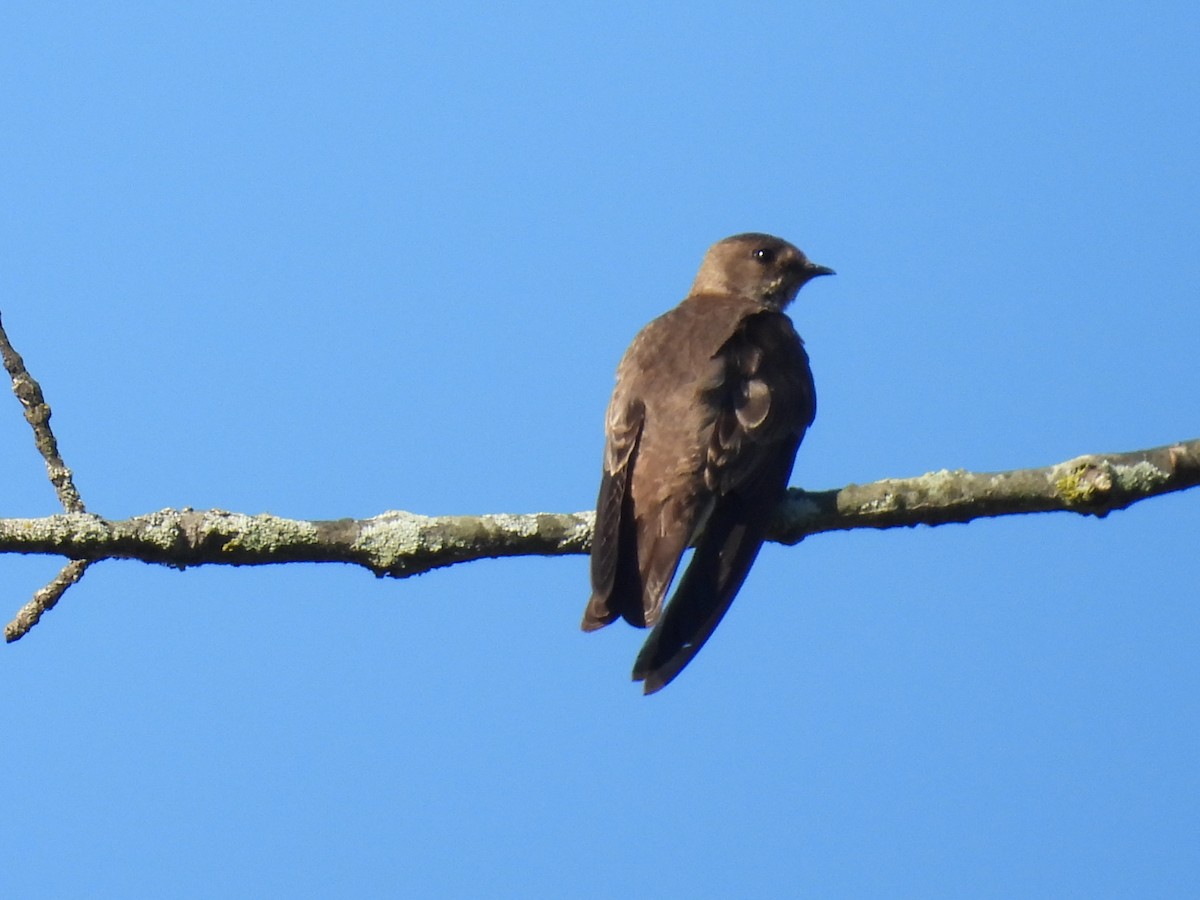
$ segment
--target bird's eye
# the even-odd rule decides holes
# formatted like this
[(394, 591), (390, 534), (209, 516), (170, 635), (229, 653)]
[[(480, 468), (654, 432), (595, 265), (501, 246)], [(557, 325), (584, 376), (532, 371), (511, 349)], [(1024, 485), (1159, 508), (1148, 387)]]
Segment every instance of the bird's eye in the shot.
[(753, 257), (760, 263), (764, 265), (769, 265), (774, 262), (776, 256), (775, 251), (769, 248), (759, 248), (753, 251)]

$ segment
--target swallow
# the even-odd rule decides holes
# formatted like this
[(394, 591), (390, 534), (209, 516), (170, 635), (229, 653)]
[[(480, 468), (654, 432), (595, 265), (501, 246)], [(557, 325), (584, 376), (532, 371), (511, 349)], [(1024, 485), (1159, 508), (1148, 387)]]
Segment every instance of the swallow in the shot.
[[(756, 232), (721, 239), (708, 250), (687, 298), (640, 330), (619, 364), (615, 388), (607, 411), (603, 465), (590, 567), (592, 593), (583, 616), (582, 629), (591, 632), (622, 618), (633, 626), (652, 629), (634, 664), (633, 677), (649, 695), (671, 682), (695, 656), (722, 620), (757, 556), (774, 509), (784, 494), (798, 448), (816, 413), (816, 395), (807, 352), (785, 310), (805, 283), (834, 270), (811, 262), (800, 249), (779, 238)], [(663, 603), (688, 546), (696, 548), (668, 604)]]

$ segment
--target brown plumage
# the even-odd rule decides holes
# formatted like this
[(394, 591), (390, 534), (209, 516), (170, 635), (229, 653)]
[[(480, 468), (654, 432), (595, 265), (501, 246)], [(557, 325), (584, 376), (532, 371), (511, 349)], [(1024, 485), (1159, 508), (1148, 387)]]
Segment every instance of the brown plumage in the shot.
[[(766, 234), (742, 234), (722, 240), (709, 249), (689, 295), (675, 308), (651, 322), (635, 338), (621, 362), (606, 422), (606, 443), (591, 562), (592, 593), (581, 624), (585, 631), (597, 630), (621, 617), (637, 627), (654, 627), (634, 664), (633, 679), (643, 681), (645, 693), (657, 691), (679, 674), (712, 633), (731, 604), (759, 550), (772, 509), (783, 495), (797, 449), (816, 412), (814, 386), (803, 344), (783, 310), (806, 281), (833, 270), (811, 263), (797, 247)], [(663, 601), (685, 549), (694, 542), (696, 551), (664, 613)]]

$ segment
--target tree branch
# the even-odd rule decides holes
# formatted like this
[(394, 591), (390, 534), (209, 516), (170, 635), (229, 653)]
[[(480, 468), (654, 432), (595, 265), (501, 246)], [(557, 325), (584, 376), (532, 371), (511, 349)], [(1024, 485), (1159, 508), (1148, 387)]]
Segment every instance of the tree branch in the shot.
[(11, 642), (17, 640), (30, 630), (40, 619), (43, 614), (54, 607), (65, 591), (79, 580), (87, 569), (89, 562), (82, 560), (72, 560), (61, 569), (58, 575), (44, 587), (36, 591), (32, 599), (22, 608), (5, 628), (6, 641)]
[[(38, 519), (0, 519), (0, 553), (52, 554), (71, 558), (59, 575), (36, 594), (4, 630), (7, 642), (21, 638), (95, 560), (132, 559), (180, 568), (207, 564), (258, 565), (298, 562), (337, 562), (359, 565), (379, 576), (405, 577), (466, 561), (509, 556), (581, 554), (589, 551), (594, 520), (592, 513), (428, 517), (394, 510), (365, 520), (308, 521), (214, 510), (168, 509), (115, 522), (86, 512), (49, 427), (50, 409), (0, 326), (0, 350), (65, 513)], [(1200, 485), (1200, 438), (1149, 450), (1084, 456), (1048, 467), (986, 474), (945, 470), (916, 477), (814, 492), (791, 489), (779, 504), (768, 538), (791, 545), (813, 533), (861, 528), (889, 528), (939, 524), (1021, 513), (1065, 511), (1100, 517), (1144, 499)]]
[[(66, 513), (84, 514), (86, 510), (80, 495), (74, 484), (72, 473), (59, 454), (57, 441), (49, 424), (52, 413), (39, 384), (28, 372), (22, 358), (11, 344), (0, 321), (0, 357), (12, 381), (13, 392), (22, 405), (25, 417), (32, 429), (36, 447), (44, 459), (49, 479)], [(84, 560), (72, 560), (63, 567), (55, 578), (36, 593), (5, 629), (6, 640), (11, 642), (22, 636), (39, 621), (43, 613), (53, 608), (66, 590), (81, 579), (90, 563)]]
[(0, 322), (0, 354), (5, 368), (12, 380), (13, 391), (23, 408), (25, 418), (33, 430), (35, 443), (45, 462), (49, 478), (63, 507), (68, 513), (85, 511), (84, 505), (74, 484), (71, 470), (67, 467), (59, 454), (57, 441), (50, 427), (51, 409), (45, 400), (40, 385), (28, 372), (22, 358), (12, 346), (3, 327)]
[(1200, 438), (1151, 449), (1121, 453), (1085, 455), (1048, 467), (989, 473), (944, 470), (912, 478), (882, 480), (868, 485), (850, 485), (842, 489), (811, 493), (792, 488), (778, 512), (770, 538), (790, 545), (813, 533), (860, 528), (885, 528), (967, 522), (975, 519), (1029, 513), (1065, 511), (1100, 517), (1158, 495), (1185, 490), (1200, 484)]
[[(361, 565), (379, 576), (405, 577), (466, 561), (507, 556), (584, 554), (589, 549), (594, 516), (591, 512), (429, 517), (395, 510), (364, 520), (307, 521), (213, 510), (166, 510), (113, 522), (91, 514), (62, 514), (39, 519), (0, 519), (0, 552), (54, 554), (87, 559), (130, 559), (181, 568), (205, 564), (258, 565), (298, 562), (337, 562)], [(1049, 467), (988, 474), (944, 471), (814, 493), (792, 488), (780, 504), (768, 538), (790, 545), (811, 534), (859, 528), (889, 528), (939, 524), (1021, 513), (1067, 511), (1100, 517), (1144, 499), (1200, 485), (1200, 438), (1156, 449), (1119, 454), (1084, 456)]]

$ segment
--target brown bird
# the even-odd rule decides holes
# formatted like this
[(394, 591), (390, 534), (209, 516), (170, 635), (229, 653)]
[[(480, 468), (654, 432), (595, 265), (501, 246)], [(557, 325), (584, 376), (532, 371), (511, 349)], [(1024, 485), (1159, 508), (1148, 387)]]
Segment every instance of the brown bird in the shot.
[[(816, 412), (815, 390), (804, 345), (783, 310), (808, 280), (834, 271), (809, 261), (801, 250), (777, 237), (749, 232), (724, 239), (709, 248), (690, 293), (679, 305), (642, 328), (623, 357), (606, 419), (606, 441), (591, 560), (592, 594), (583, 617), (582, 629), (592, 632), (622, 617), (632, 625), (653, 628), (635, 663), (632, 679), (644, 682), (644, 693), (653, 693), (672, 681), (697, 653), (723, 618), (759, 551), (772, 510), (784, 493), (798, 447)], [(663, 601), (686, 548), (694, 543), (695, 551), (664, 614)]]

